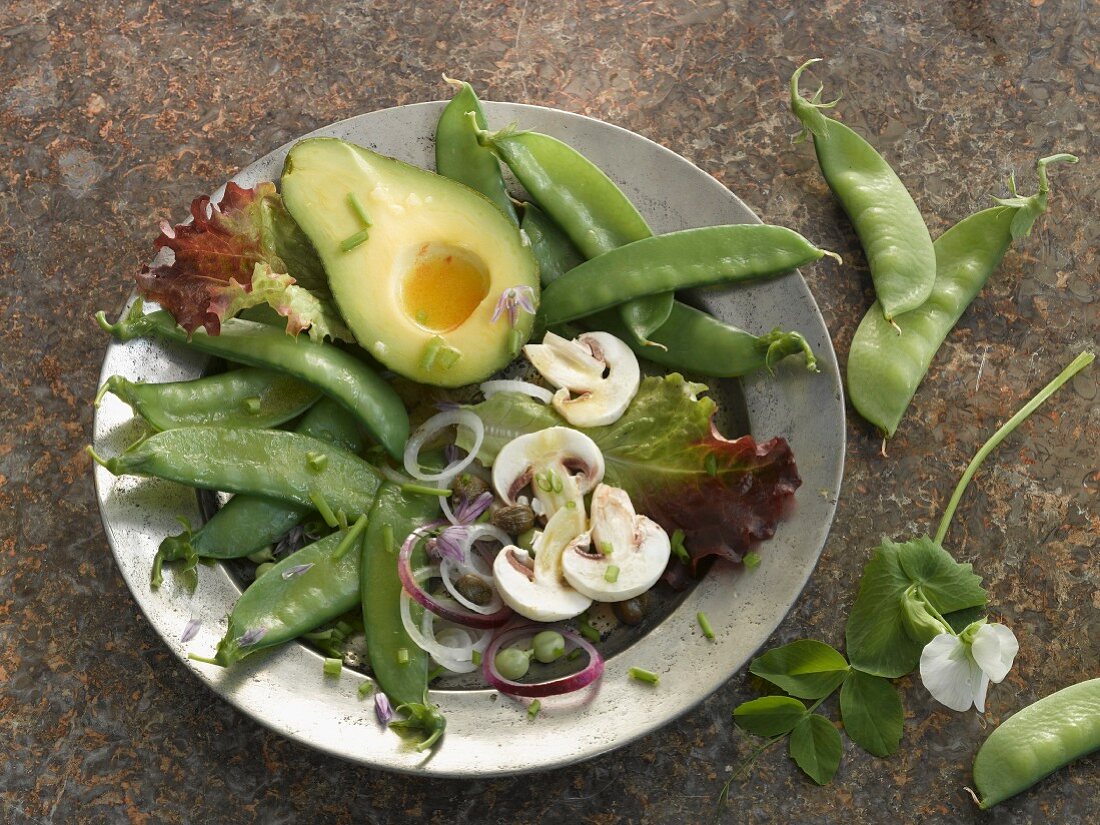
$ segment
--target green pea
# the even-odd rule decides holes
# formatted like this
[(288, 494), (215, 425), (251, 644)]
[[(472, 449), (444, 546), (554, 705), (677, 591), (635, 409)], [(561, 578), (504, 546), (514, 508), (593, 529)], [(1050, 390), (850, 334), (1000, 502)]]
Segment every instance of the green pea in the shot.
[(265, 562), (259, 565), (258, 565), (255, 571), (255, 578), (259, 579), (275, 567), (275, 562)]
[(498, 652), (494, 660), (495, 668), (503, 678), (513, 681), (519, 680), (525, 676), (529, 669), (531, 657), (534, 651), (512, 647), (505, 648)]
[(153, 427), (158, 430), (198, 425), (265, 428), (275, 426), (296, 417), (313, 405), (321, 395), (321, 391), (296, 379), (267, 370), (252, 368), (242, 368), (189, 381), (154, 384), (130, 381), (119, 375), (109, 377), (100, 390), (96, 404), (107, 391), (120, 398)]
[(174, 318), (164, 309), (143, 315), (143, 302), (137, 299), (125, 317), (115, 324), (110, 324), (102, 311), (95, 316), (102, 329), (121, 341), (150, 337), (179, 344), (238, 363), (275, 370), (307, 383), (324, 392), (347, 409), (394, 458), (401, 458), (409, 433), (408, 415), (403, 403), (391, 385), (355, 356), (334, 345), (314, 342), (303, 336), (295, 338), (272, 326), (233, 318), (222, 322), (219, 335), (209, 335), (204, 329), (197, 329), (190, 334), (178, 326)]
[(817, 94), (810, 101), (799, 95), (799, 77), (808, 66), (818, 61), (810, 60), (795, 71), (790, 82), (791, 108), (813, 140), (818, 161), (825, 179), (851, 220), (865, 252), (882, 313), (887, 321), (924, 303), (931, 291), (936, 273), (936, 259), (930, 235), (918, 208), (899, 177), (871, 145), (850, 128), (823, 115), (821, 110), (831, 108), (835, 103), (819, 103)]
[(539, 662), (548, 664), (555, 661), (563, 655), (565, 650), (565, 639), (559, 632), (547, 630), (536, 634), (532, 640), (532, 649), (535, 657)]
[(936, 276), (930, 296), (923, 305), (894, 319), (904, 330), (901, 336), (884, 318), (878, 304), (871, 307), (858, 326), (849, 353), (847, 372), (848, 393), (855, 409), (888, 437), (892, 437), (940, 345), (1003, 259), (1012, 241), (1028, 234), (1035, 220), (1046, 210), (1049, 190), (1046, 167), (1055, 162), (1077, 162), (1071, 155), (1056, 155), (1038, 160), (1039, 192), (1030, 198), (1016, 196), (966, 218), (942, 234), (935, 242)]
[[(485, 147), (479, 144), (475, 128), (486, 129), (487, 122), (478, 97), (469, 83), (444, 77), (445, 81), (456, 90), (453, 98), (444, 109), (437, 124), (435, 139), (436, 169), (437, 173), (463, 184), (483, 194), (499, 208), (514, 223), (519, 224), (515, 208), (507, 192), (497, 157)], [(467, 115), (473, 112), (474, 122)]]
[(993, 731), (978, 751), (973, 768), (974, 781), (981, 798), (978, 803), (982, 809), (987, 809), (1017, 794), (1072, 761), (1100, 749), (1100, 679), (1092, 679), (1063, 689), (1034, 703), (1013, 715)]

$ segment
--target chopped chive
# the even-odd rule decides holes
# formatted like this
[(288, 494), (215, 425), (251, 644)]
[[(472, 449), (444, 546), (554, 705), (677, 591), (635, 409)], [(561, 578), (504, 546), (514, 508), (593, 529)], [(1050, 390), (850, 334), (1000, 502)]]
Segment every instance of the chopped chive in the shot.
[(573, 661), (581, 656), (581, 648), (574, 648), (566, 657), (567, 661)]
[(600, 552), (604, 555), (611, 555), (614, 549), (612, 543), (609, 541), (605, 540), (599, 542), (599, 548)]
[(410, 659), (409, 649), (402, 647), (397, 649), (396, 654), (396, 660), (398, 664), (405, 665), (409, 663)]
[(312, 641), (328, 641), (333, 639), (335, 632), (335, 628), (327, 628), (327, 630), (310, 632), (303, 634), (302, 638)]
[(307, 454), (307, 468), (314, 472), (320, 472), (326, 468), (328, 461), (328, 454), (312, 451)]
[(349, 524), (347, 514), (341, 509), (337, 509), (335, 515), (339, 529), (348, 529)]
[(392, 555), (395, 552), (396, 548), (393, 525), (388, 523), (383, 526), (383, 544), (386, 552)]
[(704, 612), (699, 612), (697, 615), (697, 619), (705, 637), (710, 640), (715, 640), (715, 635), (708, 618)]
[(568, 509), (576, 509), (576, 502), (571, 500), (566, 502), (565, 507)]
[(690, 562), (690, 556), (683, 544), (685, 536), (683, 529), (676, 529), (673, 534), (670, 541), (672, 551), (681, 562), (686, 564)]
[(537, 717), (541, 709), (541, 704), (540, 700), (536, 699), (529, 704), (527, 711), (528, 718), (533, 720)]
[(310, 491), (309, 497), (321, 517), (330, 528), (337, 528), (339, 523), (332, 509), (319, 491)]
[(743, 561), (746, 568), (750, 569), (754, 569), (758, 567), (762, 560), (761, 556), (755, 552), (750, 552), (744, 556)]
[(617, 581), (619, 575), (620, 569), (617, 565), (609, 565), (604, 575), (604, 579), (609, 583), (613, 583)]
[(361, 515), (352, 527), (340, 542), (332, 555), (332, 560), (340, 560), (351, 549), (367, 526), (367, 515)]
[(188, 653), (186, 657), (190, 660), (213, 665), (216, 665), (220, 667), (225, 667), (215, 659), (210, 657), (205, 657), (195, 653)]
[(482, 656), (481, 652), (477, 650), (473, 650), (471, 653), (471, 662), (476, 665), (480, 665), (482, 662)]
[(260, 412), (262, 403), (260, 396), (254, 396), (244, 399), (243, 404), (244, 407), (247, 412), (254, 415)]
[(342, 663), (341, 659), (335, 658), (325, 658), (323, 666), (323, 671), (325, 675), (332, 676), (340, 676), (342, 669)]
[(426, 371), (431, 370), (438, 356), (440, 350), (444, 345), (444, 341), (439, 335), (434, 335), (428, 342), (422, 355), (420, 361), (420, 368)]
[(420, 324), (426, 324), (428, 320), (428, 314), (425, 310), (421, 309), (416, 312), (415, 317), (416, 322)]
[(369, 680), (365, 680), (358, 686), (357, 693), (360, 699), (364, 698), (374, 692), (375, 687), (373, 682)]
[(427, 681), (429, 682), (433, 681), (441, 676), (446, 672), (446, 668), (442, 666), (438, 666), (430, 671), (427, 676)]
[(717, 475), (717, 460), (714, 453), (708, 453), (704, 461), (704, 467), (708, 475), (712, 476), (712, 477)]
[(446, 496), (448, 497), (452, 495), (452, 490), (444, 488), (436, 488), (414, 483), (402, 483), (401, 490), (406, 493), (441, 497)]
[(370, 230), (365, 228), (345, 239), (340, 244), (340, 249), (344, 252), (348, 252), (352, 250), (363, 243), (368, 240)]
[(586, 613), (582, 613), (578, 618), (578, 629), (581, 635), (586, 639), (592, 642), (597, 643), (601, 641), (601, 633), (590, 623)]
[(519, 353), (522, 337), (518, 329), (513, 328), (509, 331), (508, 344), (508, 351), (513, 357)]
[(364, 205), (355, 193), (351, 192), (348, 196), (348, 202), (352, 210), (362, 223), (367, 227), (372, 226), (372, 221)]
[(630, 667), (628, 671), (628, 677), (651, 684), (658, 684), (659, 680), (659, 676), (651, 671), (636, 667)]
[(550, 485), (551, 492), (559, 493), (563, 491), (563, 483), (558, 474), (551, 470), (547, 470), (547, 479)]
[(449, 346), (443, 346), (441, 349), (437, 359), (439, 366), (442, 370), (448, 370), (456, 364), (461, 359), (461, 352), (456, 349)]
[(551, 492), (553, 488), (552, 475), (552, 471), (548, 471), (545, 473), (536, 474), (535, 479), (539, 489), (545, 492)]
[(353, 625), (343, 620), (338, 620), (334, 627), (335, 631), (343, 637), (345, 637), (351, 633), (355, 629)]

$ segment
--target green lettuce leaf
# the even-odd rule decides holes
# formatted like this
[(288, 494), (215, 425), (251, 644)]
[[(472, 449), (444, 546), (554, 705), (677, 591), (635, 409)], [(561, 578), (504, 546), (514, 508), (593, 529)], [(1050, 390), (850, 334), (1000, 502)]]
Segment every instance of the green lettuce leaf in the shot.
[[(676, 373), (644, 379), (627, 412), (614, 424), (585, 430), (603, 452), (606, 468), (604, 482), (627, 490), (637, 511), (657, 521), (668, 533), (681, 529), (691, 558), (690, 573), (698, 574), (704, 558), (719, 557), (738, 562), (760, 541), (771, 537), (801, 483), (791, 450), (785, 440), (778, 437), (759, 444), (749, 435), (731, 441), (722, 437), (711, 423), (718, 406), (709, 397), (699, 397), (705, 386), (687, 381)], [(478, 457), (489, 466), (505, 443), (520, 435), (566, 424), (553, 409), (521, 394), (500, 393), (470, 408), (484, 420), (486, 434)], [(683, 565), (673, 560), (667, 578), (675, 584), (683, 582)], [(460, 431), (459, 446), (469, 450), (468, 435)]]
[(315, 341), (328, 337), (354, 342), (336, 309), (320, 262), (305, 236), (284, 207), (273, 183), (267, 182), (248, 190), (230, 182), (221, 201), (215, 205), (205, 196), (195, 199), (191, 204), (192, 222), (172, 227), (165, 222), (154, 246), (172, 251), (172, 261), (144, 267), (137, 277), (138, 293), (167, 309), (187, 332), (203, 326), (209, 334), (219, 334), (221, 321), (253, 306), (268, 305), (287, 320), (287, 332), (294, 335), (306, 329)]

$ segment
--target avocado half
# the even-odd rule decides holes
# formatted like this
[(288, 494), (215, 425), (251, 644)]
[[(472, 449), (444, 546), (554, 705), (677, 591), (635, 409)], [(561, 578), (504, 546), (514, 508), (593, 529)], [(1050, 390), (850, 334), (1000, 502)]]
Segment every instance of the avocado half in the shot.
[(517, 228), (486, 197), (459, 183), (338, 139), (312, 138), (297, 143), (286, 158), (280, 188), (287, 209), (311, 241), (322, 262), (339, 311), (362, 347), (393, 371), (420, 383), (449, 387), (478, 382), (504, 367), (530, 337), (535, 316), (521, 310), (515, 314), (515, 327), (506, 311), (493, 321), (494, 310), (506, 289), (526, 286), (537, 306), (540, 279), (535, 258)]

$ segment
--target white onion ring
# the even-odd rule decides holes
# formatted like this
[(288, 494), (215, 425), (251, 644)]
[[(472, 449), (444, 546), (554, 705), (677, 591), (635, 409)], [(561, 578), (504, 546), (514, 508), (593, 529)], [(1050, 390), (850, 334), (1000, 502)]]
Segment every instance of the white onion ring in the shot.
[[(490, 642), (491, 633), (488, 629), (478, 631), (466, 630), (467, 644), (456, 647), (443, 644), (434, 632), (434, 621), (439, 617), (425, 609), (420, 627), (416, 625), (411, 616), (411, 604), (412, 598), (407, 591), (403, 590), (400, 597), (400, 610), (403, 628), (415, 644), (430, 655), (435, 661), (449, 670), (460, 673), (472, 672), (478, 667), (472, 660), (474, 650), (482, 654)], [(417, 573), (430, 577), (437, 572), (433, 567), (420, 569)], [(458, 625), (452, 625), (451, 630), (458, 630)], [(472, 639), (472, 634), (477, 634), (478, 638)]]
[(563, 628), (554, 628), (566, 639), (567, 647), (581, 648), (588, 656), (588, 663), (584, 669), (564, 677), (536, 683), (520, 682), (504, 678), (495, 667), (495, 659), (498, 652), (509, 643), (531, 637), (548, 627), (544, 624), (528, 623), (509, 628), (497, 634), (482, 657), (482, 669), (485, 680), (495, 689), (509, 695), (528, 697), (544, 697), (572, 692), (587, 686), (601, 677), (604, 669), (604, 660), (597, 650), (588, 642), (573, 632)]
[(486, 399), (500, 392), (514, 392), (529, 396), (545, 404), (550, 404), (553, 398), (552, 392), (544, 387), (525, 381), (500, 379), (487, 381), (481, 383), (480, 388)]
[[(403, 457), (405, 470), (412, 476), (420, 481), (445, 483), (471, 464), (477, 456), (484, 439), (484, 422), (471, 410), (459, 409), (442, 412), (430, 418), (422, 424), (410, 438), (406, 446)], [(474, 442), (470, 451), (464, 458), (452, 463), (438, 473), (426, 473), (421, 470), (418, 459), (420, 450), (427, 441), (440, 432), (455, 425), (469, 429), (474, 437)]]

